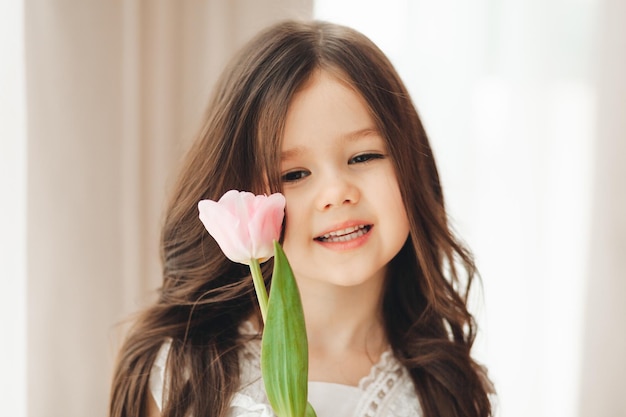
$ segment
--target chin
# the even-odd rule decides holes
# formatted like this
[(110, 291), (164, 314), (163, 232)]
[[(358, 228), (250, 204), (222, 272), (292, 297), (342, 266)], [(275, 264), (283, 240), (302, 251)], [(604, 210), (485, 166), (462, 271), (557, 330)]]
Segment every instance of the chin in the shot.
[(336, 286), (348, 288), (349, 287), (356, 287), (364, 285), (378, 283), (382, 282), (384, 275), (382, 274), (362, 274), (351, 272), (352, 273), (338, 274), (330, 274), (325, 277), (323, 281)]

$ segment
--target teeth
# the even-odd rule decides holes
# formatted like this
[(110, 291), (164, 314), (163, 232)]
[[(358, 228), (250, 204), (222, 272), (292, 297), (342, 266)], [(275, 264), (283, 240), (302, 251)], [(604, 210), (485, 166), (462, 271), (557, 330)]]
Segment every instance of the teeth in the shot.
[(366, 227), (363, 225), (359, 225), (361, 226), (356, 226), (331, 232), (322, 236), (324, 238), (328, 238), (338, 236), (346, 235), (351, 233), (359, 229), (362, 229)]
[(360, 225), (331, 232), (324, 235), (318, 239), (329, 242), (344, 242), (349, 241), (362, 236), (369, 231), (369, 226), (364, 225)]

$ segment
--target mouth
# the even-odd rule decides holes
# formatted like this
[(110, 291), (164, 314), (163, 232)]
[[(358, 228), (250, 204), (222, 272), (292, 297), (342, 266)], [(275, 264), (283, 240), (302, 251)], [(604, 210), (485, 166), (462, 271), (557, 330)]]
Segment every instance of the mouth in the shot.
[(342, 229), (336, 230), (314, 238), (315, 241), (327, 243), (332, 243), (347, 242), (352, 240), (357, 239), (365, 235), (370, 231), (373, 226), (371, 225), (358, 225), (356, 226), (349, 227)]

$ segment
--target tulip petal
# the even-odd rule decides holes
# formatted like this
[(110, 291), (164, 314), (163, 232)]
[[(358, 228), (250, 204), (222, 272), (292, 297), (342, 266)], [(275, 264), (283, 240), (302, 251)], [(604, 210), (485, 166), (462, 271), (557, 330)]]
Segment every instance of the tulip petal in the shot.
[[(226, 256), (234, 262), (249, 265), (251, 257), (250, 247), (245, 244), (250, 239), (241, 239), (240, 237), (247, 234), (247, 228), (245, 224), (224, 206), (217, 202), (210, 200), (203, 200), (198, 203), (199, 214), (200, 219), (209, 233), (216, 241)], [(240, 229), (246, 229), (245, 233)]]
[(271, 258), (274, 253), (273, 240), (279, 240), (284, 217), (285, 197), (281, 194), (276, 193), (269, 196), (256, 196), (253, 207), (253, 211), (249, 219), (249, 228), (250, 240), (252, 244), (252, 254), (254, 258), (265, 260)]

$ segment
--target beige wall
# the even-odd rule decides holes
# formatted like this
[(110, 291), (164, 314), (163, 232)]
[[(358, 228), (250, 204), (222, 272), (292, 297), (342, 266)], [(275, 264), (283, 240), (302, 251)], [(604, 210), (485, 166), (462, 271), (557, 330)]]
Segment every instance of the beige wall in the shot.
[(106, 415), (111, 369), (120, 334), (116, 323), (149, 300), (160, 281), (158, 258), (158, 229), (166, 191), (181, 153), (195, 132), (212, 84), (232, 51), (266, 24), (282, 18), (311, 16), (311, 0), (221, 1), (69, 1), (26, 0), (25, 16), (28, 138), (27, 163), (27, 286), (27, 399), (29, 416), (77, 417)]

